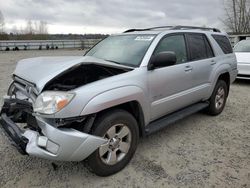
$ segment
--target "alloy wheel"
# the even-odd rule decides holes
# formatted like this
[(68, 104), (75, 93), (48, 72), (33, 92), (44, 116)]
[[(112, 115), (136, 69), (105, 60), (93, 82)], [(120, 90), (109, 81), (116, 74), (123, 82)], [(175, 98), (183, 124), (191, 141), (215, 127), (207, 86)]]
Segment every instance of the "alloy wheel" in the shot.
[(225, 91), (223, 87), (219, 87), (219, 89), (217, 91), (215, 98), (215, 105), (216, 109), (218, 109), (222, 108), (225, 101)]
[(104, 138), (107, 139), (107, 143), (104, 144), (99, 147), (99, 154), (102, 161), (107, 165), (114, 165), (121, 161), (126, 155), (128, 152), (130, 148), (131, 142), (131, 132), (127, 126), (123, 124), (115, 124), (105, 133)]

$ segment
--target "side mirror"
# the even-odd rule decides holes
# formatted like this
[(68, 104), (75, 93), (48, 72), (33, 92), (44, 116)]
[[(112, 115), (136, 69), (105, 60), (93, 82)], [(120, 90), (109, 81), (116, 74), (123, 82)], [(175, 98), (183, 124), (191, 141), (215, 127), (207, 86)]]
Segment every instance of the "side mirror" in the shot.
[(150, 61), (148, 66), (148, 70), (152, 70), (156, 68), (170, 66), (176, 64), (177, 59), (176, 56), (175, 52), (169, 51), (164, 51), (166, 52), (161, 52), (153, 56)]

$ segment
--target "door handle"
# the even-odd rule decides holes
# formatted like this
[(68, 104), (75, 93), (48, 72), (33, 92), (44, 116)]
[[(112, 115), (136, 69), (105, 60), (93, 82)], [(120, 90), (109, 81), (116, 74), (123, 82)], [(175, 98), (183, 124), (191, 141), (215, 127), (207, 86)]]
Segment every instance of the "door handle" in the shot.
[(188, 66), (185, 66), (185, 72), (188, 72), (193, 70), (193, 66), (192, 68), (190, 65), (186, 65)]
[(215, 65), (216, 64), (215, 60), (211, 60), (211, 65)]

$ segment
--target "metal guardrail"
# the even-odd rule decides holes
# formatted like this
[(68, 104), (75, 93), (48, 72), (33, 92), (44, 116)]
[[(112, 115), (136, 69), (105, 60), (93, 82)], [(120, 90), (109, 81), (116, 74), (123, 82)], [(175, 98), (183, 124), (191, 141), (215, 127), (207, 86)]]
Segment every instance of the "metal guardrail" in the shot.
[(16, 40), (12, 41), (8, 40), (1, 40), (0, 43), (0, 51), (15, 50), (35, 50), (54, 49), (62, 49), (77, 48), (86, 49), (90, 48), (102, 39), (83, 39), (81, 40)]

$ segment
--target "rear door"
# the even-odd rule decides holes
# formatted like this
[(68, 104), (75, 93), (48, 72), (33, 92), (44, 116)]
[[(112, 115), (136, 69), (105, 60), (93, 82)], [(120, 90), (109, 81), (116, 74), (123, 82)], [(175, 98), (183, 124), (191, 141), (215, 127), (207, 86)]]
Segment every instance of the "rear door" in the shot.
[(216, 60), (212, 49), (210, 43), (205, 34), (199, 33), (187, 33), (186, 35), (185, 33), (189, 54), (189, 56), (190, 66), (192, 70), (192, 84), (194, 100), (198, 101), (202, 99), (207, 96), (208, 91), (211, 86), (210, 79), (213, 69), (214, 68), (216, 64)]

